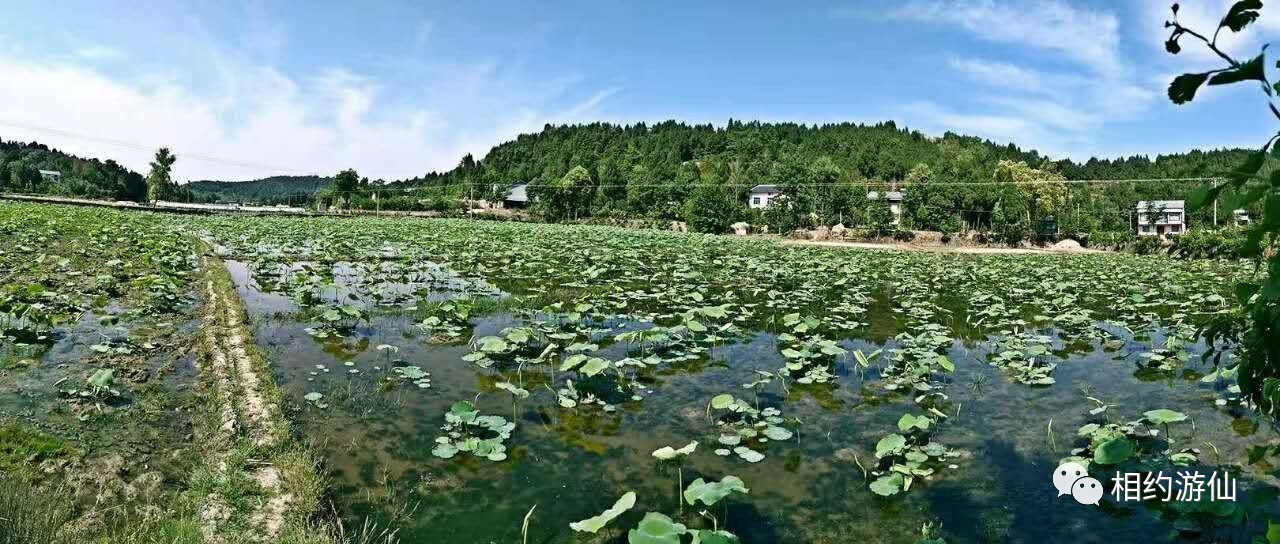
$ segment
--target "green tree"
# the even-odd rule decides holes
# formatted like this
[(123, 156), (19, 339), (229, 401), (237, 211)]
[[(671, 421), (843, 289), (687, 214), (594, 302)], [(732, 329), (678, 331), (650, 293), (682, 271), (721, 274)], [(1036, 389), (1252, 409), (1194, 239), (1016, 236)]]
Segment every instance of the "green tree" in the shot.
[(684, 215), (690, 229), (696, 232), (711, 233), (724, 233), (728, 231), (731, 225), (739, 220), (743, 213), (743, 208), (732, 191), (724, 186), (708, 184), (701, 184), (695, 188), (686, 206)]
[(345, 202), (349, 202), (359, 188), (361, 178), (355, 169), (347, 169), (341, 171), (335, 176), (333, 185), (337, 198)]
[(554, 221), (570, 219), (577, 219), (588, 211), (593, 197), (593, 181), (589, 171), (581, 166), (576, 166), (559, 179), (548, 182), (531, 185), (532, 195), (538, 198), (538, 205), (545, 218)]
[[(1243, 281), (1236, 286), (1235, 293), (1245, 312), (1238, 319), (1218, 318), (1206, 329), (1206, 335), (1215, 347), (1239, 342), (1238, 380), (1243, 392), (1273, 417), (1280, 411), (1280, 253), (1275, 251), (1280, 235), (1280, 170), (1275, 167), (1280, 157), (1280, 133), (1275, 133), (1260, 148), (1225, 174), (1223, 180), (1205, 184), (1192, 198), (1188, 205), (1193, 209), (1206, 209), (1221, 196), (1226, 197), (1229, 209), (1263, 203), (1263, 218), (1249, 227), (1241, 253), (1258, 259), (1268, 273), (1263, 279)], [(1265, 63), (1269, 62), (1265, 46), (1257, 56), (1247, 60), (1239, 60), (1227, 54), (1217, 46), (1217, 39), (1224, 28), (1239, 33), (1259, 18), (1262, 5), (1261, 0), (1241, 0), (1234, 3), (1213, 31), (1212, 37), (1181, 24), (1177, 19), (1178, 3), (1172, 6), (1173, 18), (1164, 24), (1172, 31), (1164, 46), (1170, 54), (1179, 54), (1183, 39), (1197, 40), (1224, 62), (1224, 66), (1204, 72), (1183, 74), (1175, 78), (1168, 87), (1168, 97), (1176, 104), (1184, 104), (1193, 100), (1200, 87), (1244, 83), (1259, 85), (1269, 100), (1268, 107), (1275, 118), (1280, 121), (1280, 111), (1275, 100), (1280, 91), (1280, 82), (1273, 84), (1267, 80)]]
[(867, 199), (866, 218), (865, 226), (877, 236), (884, 236), (892, 233), (897, 229), (893, 223), (894, 215), (883, 191), (878, 191), (877, 199)]
[(994, 179), (997, 183), (1006, 184), (1016, 187), (1027, 205), (1029, 220), (1056, 214), (1066, 203), (1068, 195), (1063, 175), (1034, 168), (1021, 161), (1000, 160), (997, 164)]
[(26, 162), (21, 162), (12, 168), (11, 178), (13, 186), (22, 191), (34, 192), (41, 181), (41, 177), (37, 168)]
[(153, 202), (161, 200), (171, 200), (176, 192), (176, 186), (171, 177), (172, 167), (177, 159), (176, 155), (172, 154), (168, 148), (163, 147), (158, 149), (153, 160), (150, 164), (150, 171), (147, 177), (148, 199)]

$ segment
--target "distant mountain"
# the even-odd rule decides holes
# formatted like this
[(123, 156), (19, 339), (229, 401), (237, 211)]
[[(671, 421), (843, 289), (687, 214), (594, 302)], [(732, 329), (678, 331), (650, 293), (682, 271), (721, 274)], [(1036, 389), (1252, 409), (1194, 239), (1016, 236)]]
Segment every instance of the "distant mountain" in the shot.
[(277, 176), (256, 180), (239, 182), (206, 180), (191, 182), (183, 186), (192, 192), (195, 200), (203, 202), (245, 203), (269, 205), (280, 204), (305, 204), (320, 191), (333, 183), (333, 177), (311, 176)]

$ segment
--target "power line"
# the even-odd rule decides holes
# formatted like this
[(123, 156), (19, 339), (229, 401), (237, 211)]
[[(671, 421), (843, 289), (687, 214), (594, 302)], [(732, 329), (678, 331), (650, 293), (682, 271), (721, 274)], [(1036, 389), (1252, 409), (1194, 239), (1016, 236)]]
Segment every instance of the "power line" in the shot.
[[(1180, 178), (1140, 178), (1118, 179), (1058, 180), (1045, 179), (1021, 181), (996, 181), (962, 182), (933, 181), (920, 184), (906, 184), (901, 190), (909, 190), (914, 187), (961, 186), (1007, 186), (1069, 184), (1077, 185), (1104, 184), (1130, 184), (1160, 182), (1191, 182), (1220, 181), (1221, 177), (1184, 177)], [(718, 183), (704, 183), (702, 184), (607, 184), (585, 185), (581, 188), (601, 189), (606, 188), (641, 188), (692, 189), (702, 187), (741, 188), (753, 188), (762, 184)], [(409, 192), (421, 192), (469, 187), (476, 185), (460, 183), (449, 185), (422, 185), (406, 187), (383, 186), (333, 192), (340, 194), (359, 194)], [(809, 183), (785, 184), (785, 187), (871, 187), (878, 188), (892, 185), (892, 182), (874, 181), (861, 182)]]
[[(163, 146), (151, 146), (134, 142), (80, 134), (55, 128), (23, 124), (0, 119), (0, 125), (9, 127), (46, 133), (76, 139), (150, 152)], [(265, 170), (298, 174), (315, 174), (308, 171), (250, 162), (242, 161), (183, 151), (181, 154), (182, 158), (249, 169)]]

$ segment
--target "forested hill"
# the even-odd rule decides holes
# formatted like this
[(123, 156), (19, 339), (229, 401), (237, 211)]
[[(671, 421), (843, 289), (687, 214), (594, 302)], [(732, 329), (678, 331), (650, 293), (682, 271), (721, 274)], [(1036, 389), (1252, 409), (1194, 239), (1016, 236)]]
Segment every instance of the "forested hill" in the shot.
[[(0, 140), (0, 192), (53, 194), (102, 199), (131, 200), (142, 200), (146, 194), (146, 184), (143, 176), (124, 167), (112, 160), (87, 159), (68, 154), (39, 143), (26, 143)], [(58, 174), (41, 174), (41, 170)]]
[[(426, 196), (470, 194), (494, 187), (493, 197), (514, 183), (527, 182), (548, 217), (611, 216), (689, 218), (691, 210), (721, 201), (745, 204), (748, 188), (755, 184), (778, 184), (789, 197), (791, 220), (769, 221), (783, 227), (813, 216), (826, 223), (858, 221), (867, 187), (915, 185), (919, 190), (909, 191), (908, 217), (913, 227), (945, 230), (958, 224), (989, 225), (1001, 203), (1007, 216), (1062, 215), (1066, 195), (1033, 194), (1017, 184), (993, 185), (993, 181), (1040, 179), (1166, 179), (1221, 175), (1241, 162), (1246, 150), (1193, 151), (1168, 155), (1076, 162), (1069, 160), (1051, 161), (1036, 151), (950, 133), (935, 138), (888, 122), (870, 125), (848, 123), (817, 125), (728, 121), (727, 126), (692, 125), (671, 121), (655, 124), (620, 125), (604, 123), (545, 127), (540, 133), (524, 135), (497, 146), (478, 161), (467, 155), (454, 170), (403, 181)], [(1076, 184), (1048, 188), (1070, 193), (1070, 219), (1090, 223), (1071, 226), (1088, 230), (1128, 230), (1134, 204), (1140, 200), (1187, 199), (1200, 182), (1145, 181), (1119, 184)], [(723, 195), (696, 195), (694, 188), (723, 187)]]
[[(1050, 161), (1038, 152), (951, 133), (935, 138), (888, 122), (870, 125), (849, 123), (818, 125), (729, 121), (724, 127), (673, 122), (625, 125), (604, 123), (552, 126), (493, 147), (480, 161), (465, 155), (456, 168), (379, 186), (382, 182), (357, 179), (345, 185), (321, 176), (281, 176), (246, 182), (198, 181), (182, 186), (202, 201), (302, 204), (309, 199), (367, 199), (374, 188), (382, 192), (381, 207), (452, 207), (460, 197), (500, 197), (513, 183), (528, 182), (547, 217), (605, 215), (635, 217), (686, 218), (696, 199), (694, 187), (722, 187), (725, 194), (703, 195), (703, 203), (725, 200), (745, 205), (747, 188), (755, 184), (776, 184), (788, 190), (796, 211), (818, 216), (821, 221), (857, 222), (849, 216), (866, 207), (857, 197), (870, 185), (934, 185), (928, 190), (909, 191), (908, 216), (918, 228), (946, 228), (951, 223), (989, 222), (999, 203), (1006, 209), (1032, 207), (1031, 216), (1052, 210), (1038, 204), (1059, 202), (989, 184), (1013, 176), (1059, 176), (1069, 179), (1168, 179), (1222, 174), (1242, 160), (1245, 150), (1194, 151), (1160, 156), (1077, 162), (1066, 160)], [(0, 141), (0, 190), (136, 200), (146, 198), (144, 177), (109, 160), (81, 159), (41, 145)], [(1198, 182), (1154, 182), (1073, 186), (1070, 211), (1107, 229), (1127, 229), (1129, 215), (1136, 200), (1186, 199)], [(1023, 164), (1030, 170), (1000, 172), (1000, 164)], [(60, 171), (60, 178), (42, 177), (39, 170)], [(570, 185), (561, 184), (572, 170), (575, 174)]]
[(334, 178), (317, 176), (276, 176), (256, 180), (239, 182), (203, 180), (190, 183), (184, 186), (191, 191), (195, 200), (203, 202), (220, 202), (253, 203), (268, 205), (281, 204), (304, 205), (322, 190), (332, 184)]
[(1094, 159), (1081, 163), (1068, 160), (1049, 161), (1036, 151), (951, 133), (936, 138), (886, 122), (872, 125), (847, 123), (818, 125), (729, 121), (725, 127), (687, 124), (671, 121), (655, 124), (620, 125), (605, 123), (557, 126), (547, 125), (541, 132), (523, 135), (493, 148), (480, 162), (466, 156), (454, 171), (406, 180), (410, 183), (459, 182), (479, 175), (495, 183), (558, 179), (575, 166), (587, 167), (597, 184), (609, 186), (668, 180), (721, 168), (735, 183), (780, 183), (778, 176), (790, 166), (813, 163), (824, 157), (839, 169), (841, 180), (901, 181), (919, 164), (928, 166), (934, 178), (955, 182), (989, 181), (999, 160), (1022, 161), (1033, 167), (1057, 171), (1069, 179), (1163, 178), (1198, 176), (1231, 169), (1243, 155), (1241, 150), (1194, 151), (1150, 158), (1143, 156), (1111, 160)]

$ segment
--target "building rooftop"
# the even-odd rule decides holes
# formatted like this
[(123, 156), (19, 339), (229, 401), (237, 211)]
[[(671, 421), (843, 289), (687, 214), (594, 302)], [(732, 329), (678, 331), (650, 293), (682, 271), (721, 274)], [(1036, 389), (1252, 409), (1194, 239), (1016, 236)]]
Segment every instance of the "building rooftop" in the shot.
[(521, 202), (528, 202), (527, 188), (529, 184), (525, 183), (520, 183), (512, 186), (508, 191), (505, 197), (504, 201)]
[(751, 189), (751, 193), (771, 193), (780, 192), (778, 185), (766, 184), (759, 185), (755, 186)]
[[(890, 201), (902, 201), (904, 197), (904, 191), (890, 191), (885, 193), (886, 199)], [(878, 200), (880, 197), (880, 193), (876, 191), (869, 191), (866, 196), (868, 200)]]
[(1160, 209), (1169, 210), (1185, 210), (1185, 200), (1157, 200), (1155, 201), (1139, 201), (1135, 207), (1139, 210), (1156, 210)]

